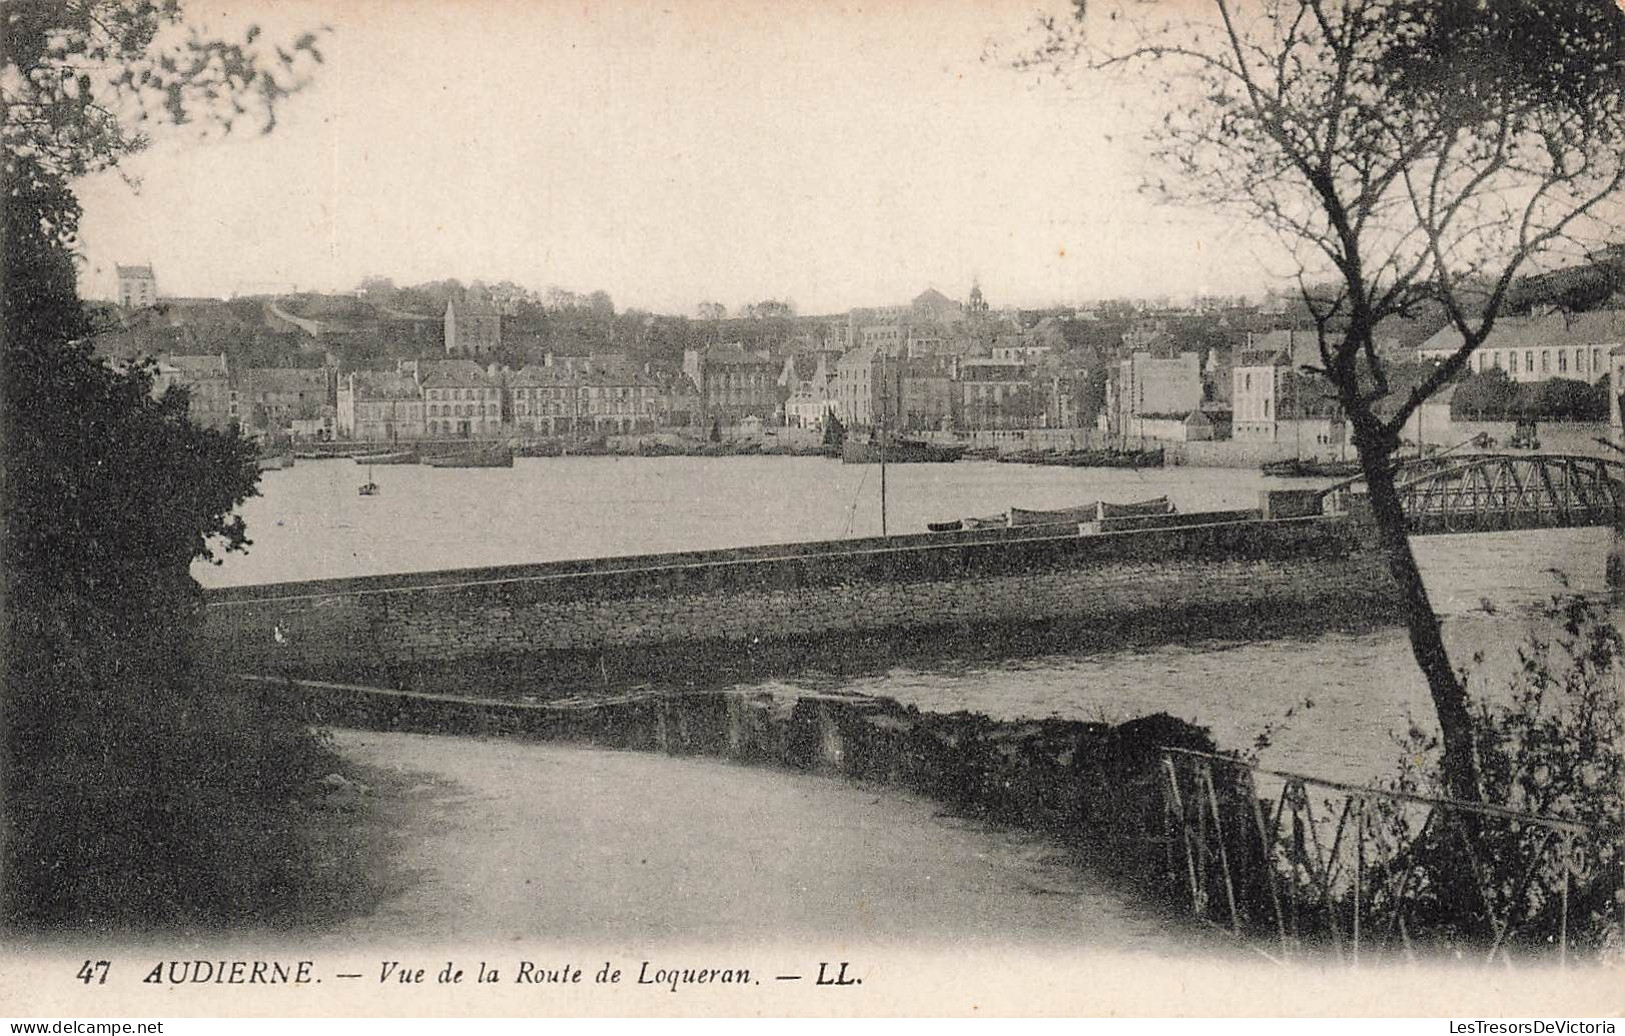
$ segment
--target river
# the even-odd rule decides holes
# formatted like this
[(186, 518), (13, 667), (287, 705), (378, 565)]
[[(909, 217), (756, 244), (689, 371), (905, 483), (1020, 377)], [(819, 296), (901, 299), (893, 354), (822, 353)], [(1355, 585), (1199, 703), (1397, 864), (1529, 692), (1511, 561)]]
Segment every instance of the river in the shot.
[[(810, 457), (672, 458), (584, 457), (519, 459), (511, 469), (374, 468), (380, 495), (362, 498), (356, 491), (368, 472), (349, 461), (308, 461), (262, 476), (261, 495), (242, 507), (252, 547), (195, 571), (201, 583), (212, 586), (839, 538), (880, 533), (879, 469)], [(933, 710), (971, 709), (1004, 718), (1052, 716), (1115, 721), (1162, 710), (1211, 727), (1221, 746), (1246, 748), (1268, 728), (1276, 728), (1260, 759), (1268, 766), (1360, 782), (1389, 771), (1399, 752), (1392, 739), (1414, 720), (1432, 730), (1431, 706), (1402, 629), (1375, 631), (1240, 642), (1199, 639), (1143, 650), (1050, 654), (995, 663), (946, 662), (849, 678), (807, 673), (754, 686), (777, 693), (843, 688), (882, 695)], [(1585, 529), (1417, 538), (1413, 544), (1458, 666), (1483, 653), (1472, 683), (1483, 694), (1504, 693), (1519, 644), (1545, 625), (1539, 606), (1563, 589), (1556, 572), (1580, 593), (1602, 595), (1607, 530)], [(1289, 484), (1246, 470), (1186, 468), (1128, 471), (964, 462), (944, 465), (889, 466), (887, 524), (891, 532), (923, 532), (925, 521), (1001, 512), (1010, 506), (1053, 508), (1101, 499), (1121, 502), (1168, 495), (1183, 512), (1256, 506), (1259, 489)]]

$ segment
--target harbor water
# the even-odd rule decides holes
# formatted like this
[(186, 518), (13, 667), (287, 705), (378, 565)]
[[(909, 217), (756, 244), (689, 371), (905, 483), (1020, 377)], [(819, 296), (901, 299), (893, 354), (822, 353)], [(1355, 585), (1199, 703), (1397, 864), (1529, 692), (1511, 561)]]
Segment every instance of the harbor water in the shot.
[[(206, 587), (867, 536), (881, 532), (878, 467), (811, 458), (746, 456), (710, 458), (519, 458), (511, 469), (437, 469), (409, 465), (373, 468), (378, 495), (357, 494), (369, 471), (347, 460), (309, 461), (262, 476), (261, 495), (242, 507), (252, 546), (195, 572)], [(1247, 748), (1269, 730), (1264, 765), (1335, 779), (1365, 781), (1390, 771), (1400, 751), (1393, 740), (1412, 723), (1432, 730), (1431, 706), (1402, 629), (1391, 627), (1363, 633), (1338, 632), (1247, 642), (1214, 640), (1193, 629), (1182, 642), (1142, 649), (1048, 654), (1001, 661), (918, 663), (854, 676), (803, 672), (745, 688), (789, 695), (811, 690), (849, 690), (887, 696), (934, 711), (969, 709), (1001, 718), (1125, 719), (1161, 710), (1210, 727), (1223, 747)], [(1561, 592), (1602, 595), (1607, 530), (1577, 529), (1417, 538), (1414, 546), (1455, 662), (1470, 669), (1475, 693), (1504, 696), (1520, 644), (1550, 628), (1541, 607)], [(1166, 495), (1184, 512), (1256, 506), (1260, 489), (1296, 485), (1245, 470), (1177, 468), (1131, 471), (964, 462), (890, 466), (885, 524), (891, 533), (923, 532), (927, 521), (1000, 513), (1009, 507), (1058, 508), (1099, 500), (1128, 502)]]

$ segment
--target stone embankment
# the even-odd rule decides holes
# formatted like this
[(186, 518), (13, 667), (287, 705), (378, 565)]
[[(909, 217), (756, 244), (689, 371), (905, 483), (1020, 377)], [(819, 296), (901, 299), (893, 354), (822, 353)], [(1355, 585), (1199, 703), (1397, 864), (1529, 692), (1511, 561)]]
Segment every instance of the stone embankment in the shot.
[(1383, 622), (1393, 618), (1396, 596), (1365, 522), (1335, 517), (1278, 518), (1291, 494), (1275, 494), (1259, 512), (1172, 516), (1113, 531), (1029, 530), (891, 537), (230, 588), (208, 593), (207, 631), (233, 671), (424, 689), (486, 685), (511, 695), (556, 696), (577, 687), (654, 680), (700, 684), (813, 665), (839, 669), (911, 655), (1004, 655), (1205, 637), (1250, 638), (1300, 628)]
[(239, 677), (251, 693), (285, 698), (315, 723), (421, 733), (512, 736), (613, 748), (709, 757), (824, 774), (903, 788), (936, 800), (965, 815), (988, 818), (1025, 829), (1055, 833), (1108, 849), (1117, 861), (1136, 871), (1160, 861), (1163, 813), (1161, 748), (1174, 747), (1213, 751), (1207, 730), (1161, 713), (1119, 724), (1057, 719), (1001, 721), (974, 712), (930, 713), (889, 699), (852, 695), (805, 695), (789, 699), (764, 693), (712, 692), (681, 694), (631, 693), (612, 699), (528, 703), (266, 677)]

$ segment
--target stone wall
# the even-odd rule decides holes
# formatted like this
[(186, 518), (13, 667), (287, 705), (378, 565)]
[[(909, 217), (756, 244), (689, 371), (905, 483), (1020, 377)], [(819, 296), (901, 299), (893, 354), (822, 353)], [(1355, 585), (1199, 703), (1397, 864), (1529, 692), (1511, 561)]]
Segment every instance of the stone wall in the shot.
[(1277, 622), (1384, 621), (1393, 615), (1391, 584), (1361, 525), (1338, 517), (1286, 521), (1230, 520), (1215, 524), (1079, 535), (1068, 529), (864, 540), (245, 587), (210, 592), (206, 631), (236, 671), (413, 687), (464, 686), (473, 678), (504, 692), (547, 696), (575, 684), (654, 678), (702, 680), (732, 672), (895, 658), (899, 651), (1004, 652), (1186, 636), (1253, 637)]
[(990, 817), (1005, 824), (1087, 838), (1110, 849), (1111, 863), (1133, 870), (1160, 864), (1163, 802), (1162, 747), (1214, 751), (1208, 730), (1162, 713), (1117, 724), (1058, 719), (998, 720), (973, 712), (931, 713), (887, 699), (862, 695), (741, 693), (639, 694), (582, 704), (521, 704), (462, 696), (402, 692), (364, 686), (238, 677), (240, 690), (277, 699), (317, 724), (453, 735), (511, 736), (589, 744), (609, 748), (724, 758), (747, 764), (785, 767), (906, 788), (931, 797), (960, 813)]

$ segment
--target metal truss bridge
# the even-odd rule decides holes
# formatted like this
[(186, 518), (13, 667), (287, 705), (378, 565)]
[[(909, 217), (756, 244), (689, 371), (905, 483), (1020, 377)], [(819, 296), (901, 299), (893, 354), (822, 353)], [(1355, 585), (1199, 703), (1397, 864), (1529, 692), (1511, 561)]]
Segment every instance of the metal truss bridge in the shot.
[[(1396, 486), (1413, 535), (1615, 525), (1625, 513), (1625, 462), (1591, 456), (1526, 454), (1478, 454), (1410, 460), (1401, 464), (1396, 473)], [(1365, 492), (1365, 480), (1362, 476), (1336, 484), (1326, 490), (1327, 511), (1345, 511), (1348, 496)]]

